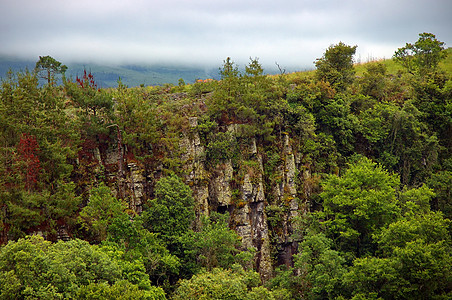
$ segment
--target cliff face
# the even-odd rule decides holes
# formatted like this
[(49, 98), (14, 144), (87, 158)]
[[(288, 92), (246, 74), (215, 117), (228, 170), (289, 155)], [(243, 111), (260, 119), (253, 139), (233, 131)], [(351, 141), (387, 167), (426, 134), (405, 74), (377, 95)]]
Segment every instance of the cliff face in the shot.
[[(255, 264), (263, 279), (270, 278), (275, 265), (280, 264), (292, 265), (292, 255), (297, 248), (297, 241), (293, 239), (293, 221), (299, 214), (298, 185), (299, 177), (296, 157), (293, 152), (289, 134), (282, 134), (279, 141), (275, 141), (280, 145), (278, 154), (280, 158), (272, 169), (272, 175), (265, 174), (266, 155), (255, 138), (248, 139), (243, 149), (245, 158), (220, 160), (214, 164), (206, 159), (206, 150), (196, 129), (198, 122), (197, 118), (188, 118), (189, 130), (179, 138), (180, 163), (186, 184), (191, 187), (196, 203), (196, 214), (198, 218), (202, 215), (208, 215), (213, 211), (230, 214), (230, 226), (242, 237), (242, 248), (247, 249), (252, 247), (256, 249)], [(156, 181), (162, 176), (161, 171), (162, 166), (158, 164), (150, 167), (124, 154), (124, 176), (119, 176), (118, 168), (120, 156), (112, 141), (110, 146), (94, 150), (94, 156), (100, 165), (104, 166), (111, 179), (116, 181), (116, 193), (120, 194), (122, 188), (131, 208), (139, 214), (142, 210), (142, 205), (153, 196), (153, 188)], [(235, 140), (237, 125), (228, 125), (227, 130)], [(274, 210), (278, 212), (278, 220), (274, 221)], [(269, 213), (273, 219), (269, 221)]]

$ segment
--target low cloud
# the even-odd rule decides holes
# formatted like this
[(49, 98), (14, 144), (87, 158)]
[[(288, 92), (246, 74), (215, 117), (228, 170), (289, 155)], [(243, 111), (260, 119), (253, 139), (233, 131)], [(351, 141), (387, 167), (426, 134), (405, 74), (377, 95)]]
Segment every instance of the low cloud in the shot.
[(452, 44), (452, 19), (448, 15), (452, 9), (452, 3), (447, 0), (360, 1), (356, 0), (342, 1), (305, 1), (293, 0), (281, 1), (253, 0), (231, 1), (188, 1), (184, 0), (152, 1), (137, 0), (125, 1), (102, 1), (16, 0), (0, 2), (0, 40), (2, 44), (0, 54), (18, 55), (33, 59), (41, 55), (51, 55), (65, 62), (80, 61), (95, 61), (114, 64), (143, 62), (151, 63), (219, 64), (228, 56), (240, 63), (246, 63), (249, 57), (258, 57), (263, 65), (272, 65), (276, 62), (285, 67), (302, 69), (313, 66), (313, 61), (321, 56), (327, 47), (340, 41), (350, 45), (358, 45), (357, 58), (390, 58), (396, 49), (416, 40), (420, 32), (431, 32), (448, 45)]

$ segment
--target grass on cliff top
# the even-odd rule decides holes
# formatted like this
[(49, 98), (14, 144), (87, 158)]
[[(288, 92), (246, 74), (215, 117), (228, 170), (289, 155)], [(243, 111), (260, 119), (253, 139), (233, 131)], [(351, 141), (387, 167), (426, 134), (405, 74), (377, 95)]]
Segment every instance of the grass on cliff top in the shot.
[[(386, 59), (382, 60), (378, 60), (366, 63), (358, 64), (355, 65), (356, 75), (361, 77), (366, 70), (366, 65), (377, 62), (383, 63), (386, 66), (388, 75), (389, 74), (395, 74), (399, 71), (403, 71), (403, 67), (392, 59)], [(440, 69), (444, 71), (448, 74), (452, 75), (452, 48), (447, 48), (446, 51), (447, 55), (445, 59), (441, 61), (439, 65)]]
[[(388, 74), (397, 74), (398, 71), (403, 71), (403, 67), (397, 63), (392, 59), (384, 59), (372, 61), (364, 63), (355, 64), (356, 76), (360, 77), (367, 71), (366, 66), (370, 64), (378, 62), (382, 63), (386, 66)], [(447, 55), (445, 59), (441, 61), (439, 65), (440, 69), (446, 72), (447, 74), (452, 75), (452, 48), (446, 49)], [(312, 78), (315, 74), (315, 70), (309, 70), (311, 71), (306, 71), (290, 73), (285, 75), (288, 80), (293, 82), (293, 80), (307, 79)], [(273, 76), (279, 76), (278, 74)]]

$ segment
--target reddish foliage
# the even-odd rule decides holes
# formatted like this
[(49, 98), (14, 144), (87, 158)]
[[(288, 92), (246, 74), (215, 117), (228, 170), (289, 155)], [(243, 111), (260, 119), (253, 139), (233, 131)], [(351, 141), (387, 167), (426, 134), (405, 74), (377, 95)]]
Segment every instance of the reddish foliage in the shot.
[(90, 161), (94, 160), (94, 154), (93, 156), (94, 150), (97, 146), (97, 144), (95, 140), (91, 139), (87, 139), (81, 144), (81, 148), (79, 152), (78, 153), (79, 159), (84, 159)]
[(83, 88), (90, 88), (96, 90), (99, 88), (95, 82), (93, 74), (90, 71), (88, 74), (86, 70), (84, 70), (84, 74), (82, 78), (76, 77), (76, 81), (82, 89)]
[(30, 191), (36, 187), (38, 176), (40, 172), (41, 168), (40, 161), (37, 155), (39, 148), (36, 138), (34, 136), (24, 133), (21, 137), (17, 148), (19, 156), (18, 160), (25, 163), (26, 167), (25, 174), (25, 185), (26, 189)]

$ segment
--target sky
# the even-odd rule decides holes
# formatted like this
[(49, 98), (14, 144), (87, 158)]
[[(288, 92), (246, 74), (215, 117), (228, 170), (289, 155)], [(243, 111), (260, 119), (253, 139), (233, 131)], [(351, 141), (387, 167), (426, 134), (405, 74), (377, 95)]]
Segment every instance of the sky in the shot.
[(0, 55), (13, 55), (37, 60), (39, 56), (49, 55), (64, 63), (79, 62), (92, 62), (113, 64), (150, 64), (220, 65), (228, 56), (238, 64), (247, 64), (250, 58), (258, 58), (263, 67), (278, 64), (283, 68), (303, 70), (315, 67), (313, 62), (322, 56), (327, 48), (341, 41), (348, 45), (358, 46), (354, 61), (360, 62), (391, 57), (397, 49), (409, 42), (414, 43), (422, 32), (431, 32), (448, 47), (452, 47), (452, 0), (446, 0), (266, 0), (123, 0), (0, 0)]

